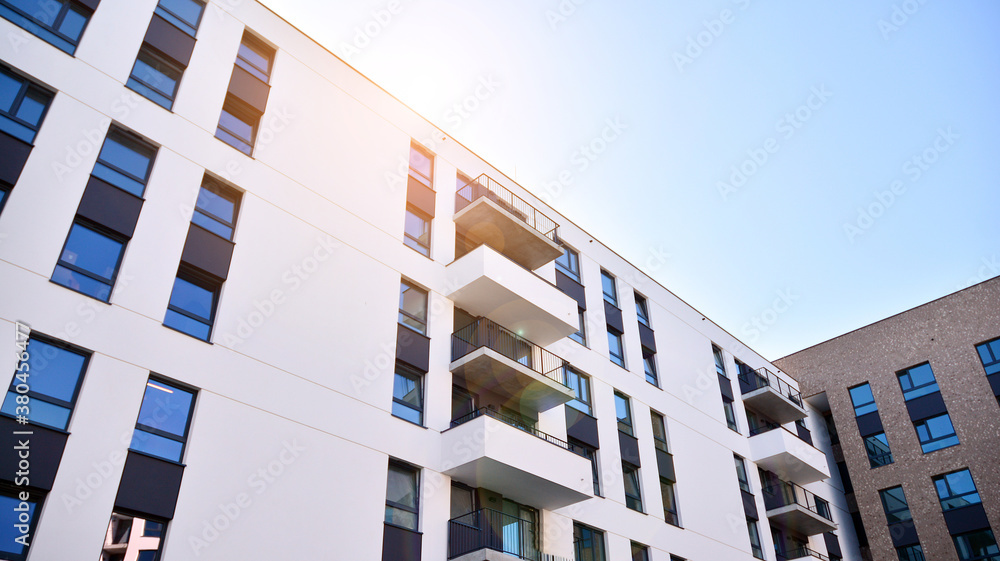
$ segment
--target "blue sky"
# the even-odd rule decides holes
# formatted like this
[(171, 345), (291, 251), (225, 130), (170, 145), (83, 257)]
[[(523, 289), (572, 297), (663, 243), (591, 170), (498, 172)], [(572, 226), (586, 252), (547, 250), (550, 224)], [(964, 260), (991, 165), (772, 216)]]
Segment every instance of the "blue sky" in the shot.
[(991, 1), (895, 0), (838, 3), (725, 0), (710, 2), (613, 2), (609, 0), (523, 0), (446, 2), (442, 0), (264, 0), (265, 4), (507, 174), (767, 358), (777, 358), (1000, 274), (1000, 33), (1000, 4)]

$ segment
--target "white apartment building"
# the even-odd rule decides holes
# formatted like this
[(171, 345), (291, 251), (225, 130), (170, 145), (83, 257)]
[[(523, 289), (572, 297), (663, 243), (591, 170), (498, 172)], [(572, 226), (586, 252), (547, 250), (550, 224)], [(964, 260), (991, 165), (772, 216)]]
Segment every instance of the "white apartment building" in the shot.
[(0, 0), (0, 311), (6, 348), (0, 367), (10, 381), (0, 412), (0, 559), (127, 561), (202, 559), (484, 560), (671, 561), (859, 559), (858, 548), (822, 418), (800, 395), (795, 381), (620, 256), (256, 1), (244, 0)]

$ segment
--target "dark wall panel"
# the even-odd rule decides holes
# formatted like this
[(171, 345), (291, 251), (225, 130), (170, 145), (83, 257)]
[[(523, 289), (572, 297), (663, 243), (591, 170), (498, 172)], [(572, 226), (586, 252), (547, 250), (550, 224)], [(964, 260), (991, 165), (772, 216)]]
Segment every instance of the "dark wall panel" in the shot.
[(720, 388), (720, 390), (723, 396), (732, 401), (735, 401), (731, 380), (720, 374), (717, 374)]
[(676, 482), (676, 478), (673, 459), (672, 455), (659, 449), (656, 449), (656, 455), (658, 472), (659, 476), (663, 477), (673, 482)]
[(639, 327), (640, 341), (641, 345), (647, 349), (655, 353), (656, 349), (654, 334), (653, 330), (645, 325), (640, 323), (638, 326)]
[[(28, 475), (30, 486), (45, 490), (51, 490), (68, 437), (65, 433), (34, 425), (21, 425), (11, 418), (0, 416), (0, 445), (3, 451), (0, 455), (0, 479), (17, 484), (20, 456), (22, 451), (28, 454), (29, 470)], [(33, 433), (29, 435), (18, 435), (14, 432), (29, 432)]]
[(879, 413), (875, 411), (856, 418), (860, 434), (863, 437), (869, 436), (884, 431), (880, 418)]
[(228, 89), (229, 92), (249, 105), (261, 114), (265, 112), (266, 105), (269, 93), (269, 85), (263, 82), (239, 66), (234, 65)]
[(18, 179), (32, 149), (32, 145), (26, 143), (14, 137), (2, 132), (0, 132), (0, 165), (0, 181), (12, 185), (16, 185)]
[(122, 477), (115, 502), (116, 507), (161, 518), (172, 519), (183, 474), (184, 466), (142, 454), (130, 450), (126, 460)]
[(919, 541), (915, 526), (912, 520), (891, 524), (888, 528), (894, 547), (900, 547), (917, 544)]
[(142, 199), (111, 185), (96, 177), (91, 176), (78, 209), (78, 214), (125, 236), (131, 239), (143, 204)]
[(582, 285), (557, 269), (556, 274), (556, 286), (564, 293), (574, 299), (577, 303), (579, 308), (586, 310), (585, 289)]
[(590, 416), (571, 407), (565, 406), (568, 437), (573, 438), (587, 445), (599, 449), (600, 449), (597, 426), (597, 420)]
[(759, 520), (759, 514), (757, 509), (754, 495), (741, 490), (742, 500), (746, 517), (750, 518), (754, 520)]
[(943, 513), (949, 532), (953, 535), (989, 528), (990, 524), (983, 505), (980, 503), (946, 511)]
[(382, 561), (420, 561), (421, 557), (422, 534), (395, 526), (385, 524), (384, 528)]
[(144, 43), (148, 44), (186, 69), (189, 63), (195, 43), (195, 39), (183, 31), (174, 26), (158, 15), (154, 14), (151, 20), (144, 39)]
[(189, 229), (182, 255), (182, 261), (222, 280), (227, 279), (234, 246), (233, 243), (192, 223)]
[(615, 306), (604, 300), (605, 315), (607, 324), (622, 333), (625, 333), (621, 310)]
[(942, 414), (948, 412), (940, 392), (935, 392), (930, 394), (916, 398), (906, 402), (906, 406), (910, 416), (911, 420), (915, 422)]
[(619, 431), (618, 433), (619, 437), (620, 451), (622, 460), (627, 462), (637, 467), (641, 467), (639, 455), (639, 451), (638, 440), (635, 438)]
[(407, 202), (431, 217), (435, 217), (435, 201), (436, 193), (432, 190), (412, 177), (408, 177), (407, 188)]
[(396, 359), (405, 363), (425, 373), (429, 370), (429, 345), (430, 339), (404, 326), (397, 324), (396, 355)]

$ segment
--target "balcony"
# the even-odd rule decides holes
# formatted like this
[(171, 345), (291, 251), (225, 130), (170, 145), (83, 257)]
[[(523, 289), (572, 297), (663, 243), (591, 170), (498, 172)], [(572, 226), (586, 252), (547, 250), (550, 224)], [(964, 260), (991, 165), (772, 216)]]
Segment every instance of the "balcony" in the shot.
[(793, 483), (785, 481), (779, 481), (777, 485), (765, 488), (763, 492), (766, 514), (772, 524), (779, 524), (790, 530), (800, 533), (806, 536), (815, 535), (836, 530), (837, 526), (832, 519), (829, 503), (811, 492)]
[(553, 285), (487, 246), (480, 246), (447, 266), (447, 296), (458, 306), (474, 316), (486, 317), (543, 346), (553, 343), (579, 330), (579, 319), (576, 302)]
[(807, 547), (803, 547), (787, 551), (784, 553), (777, 553), (776, 557), (778, 561), (790, 561), (800, 559), (818, 559), (822, 561), (830, 561), (829, 557), (819, 553)]
[(781, 478), (803, 484), (819, 481), (831, 477), (825, 454), (813, 446), (803, 441), (796, 435), (781, 426), (768, 425), (751, 430), (749, 442), (751, 455), (750, 459), (761, 467), (776, 474)]
[(564, 384), (564, 368), (568, 363), (556, 355), (486, 318), (481, 318), (453, 334), (451, 371), (455, 377), (464, 381), (467, 389), (473, 393), (480, 393), (485, 390), (498, 394), (506, 400), (516, 401), (521, 407), (534, 411), (544, 411), (575, 399), (575, 392)]
[[(538, 525), (531, 521), (520, 519), (514, 516), (490, 509), (483, 509), (449, 520), (449, 540), (448, 559), (461, 561), (506, 560), (521, 559), (529, 561), (570, 561), (566, 559), (540, 553), (537, 545), (540, 538)], [(488, 552), (499, 552), (495, 556)]]
[(563, 252), (555, 241), (558, 226), (555, 222), (488, 176), (482, 174), (477, 179), (462, 187), (456, 193), (456, 212), (454, 219), (459, 232), (465, 235), (471, 243), (489, 245), (529, 270), (533, 270), (557, 258)]
[(783, 380), (766, 368), (761, 368), (755, 371), (741, 369), (738, 377), (742, 395), (745, 404), (765, 414), (782, 424), (805, 418), (808, 415), (803, 403), (801, 393), (790, 386)]
[(488, 488), (514, 501), (550, 511), (591, 498), (592, 486), (591, 462), (579, 450), (562, 440), (526, 426), (520, 421), (508, 418), (488, 409), (481, 409), (452, 422), (453, 427), (442, 433), (444, 474), (470, 486)]

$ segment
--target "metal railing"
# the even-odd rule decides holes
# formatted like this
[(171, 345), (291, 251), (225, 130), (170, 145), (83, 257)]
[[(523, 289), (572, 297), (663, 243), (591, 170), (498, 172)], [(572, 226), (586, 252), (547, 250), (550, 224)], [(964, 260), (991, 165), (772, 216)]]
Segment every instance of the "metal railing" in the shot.
[(798, 505), (832, 522), (832, 516), (830, 509), (829, 502), (796, 484), (779, 479), (777, 484), (764, 488), (763, 493), (765, 506), (768, 511), (790, 505)]
[(478, 199), (485, 197), (491, 200), (540, 233), (551, 240), (556, 242), (556, 232), (558, 225), (552, 220), (522, 199), (484, 173), (477, 178), (456, 191), (456, 203), (455, 212), (457, 213)]
[(497, 551), (529, 561), (542, 561), (543, 558), (537, 547), (539, 537), (536, 523), (490, 509), (483, 509), (449, 520), (449, 529), (448, 560), (479, 550), (486, 549)]
[(479, 417), (486, 416), (533, 435), (539, 438), (588, 459), (588, 457), (585, 449), (553, 436), (538, 430), (520, 419), (504, 415), (492, 409), (485, 408), (484, 407), (451, 421), (451, 427), (456, 427)]
[(783, 554), (777, 554), (777, 559), (780, 561), (788, 561), (810, 557), (818, 559), (822, 561), (830, 561), (830, 558), (807, 547), (795, 548), (797, 549), (790, 550)]
[(471, 324), (455, 332), (452, 341), (452, 361), (455, 361), (478, 349), (485, 347), (491, 349), (512, 360), (564, 386), (564, 368), (568, 363), (563, 359), (492, 321), (486, 318), (480, 318)]
[(801, 393), (793, 388), (786, 382), (775, 374), (769, 371), (765, 366), (754, 371), (741, 370), (738, 375), (740, 380), (750, 388), (742, 393), (747, 393), (765, 387), (769, 387), (774, 391), (787, 398), (800, 407), (803, 407)]

